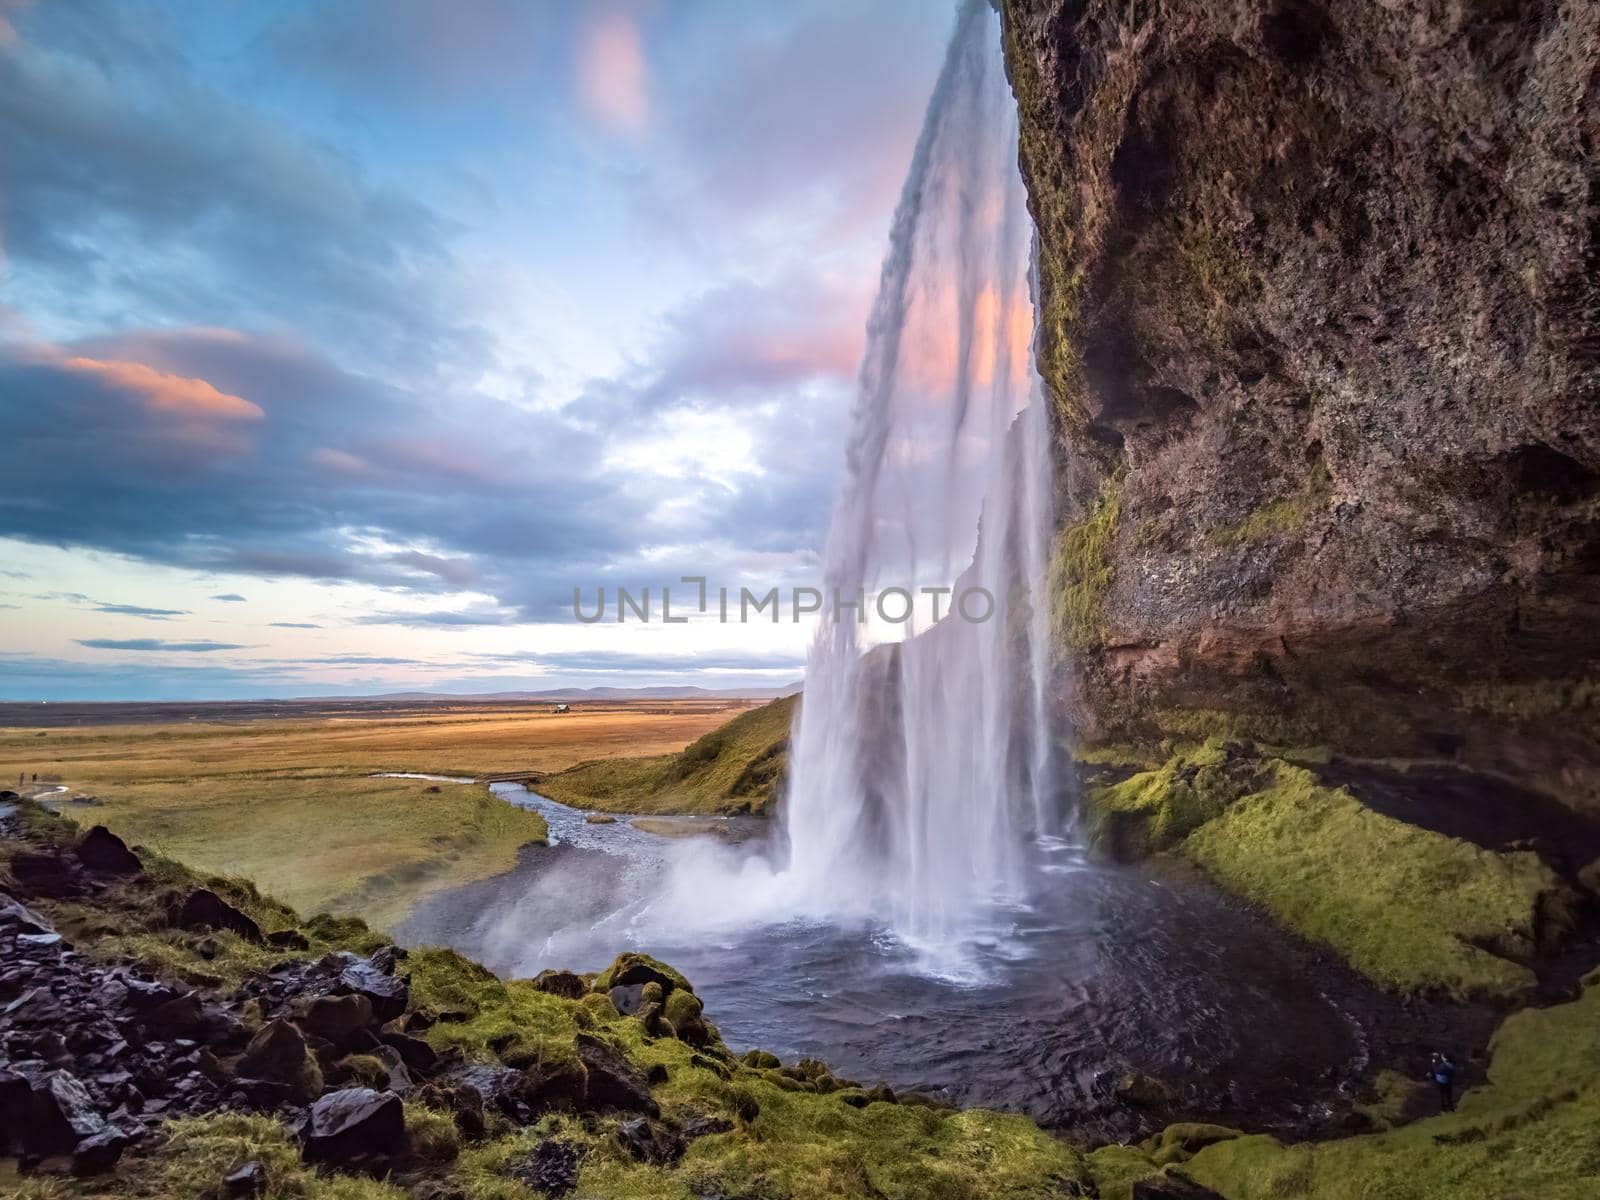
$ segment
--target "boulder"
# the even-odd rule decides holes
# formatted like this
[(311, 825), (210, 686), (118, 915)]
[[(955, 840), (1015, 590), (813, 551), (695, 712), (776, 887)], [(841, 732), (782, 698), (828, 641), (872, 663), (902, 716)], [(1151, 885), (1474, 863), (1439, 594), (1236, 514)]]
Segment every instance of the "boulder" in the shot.
[(307, 1162), (339, 1167), (357, 1166), (396, 1157), (406, 1152), (407, 1142), (402, 1103), (397, 1095), (365, 1088), (352, 1088), (326, 1094), (312, 1104), (302, 1132), (302, 1157)]
[(369, 1001), (374, 1015), (381, 1024), (404, 1014), (409, 998), (409, 985), (407, 980), (386, 973), (377, 965), (370, 961), (358, 961), (346, 967), (339, 976), (338, 986), (343, 991), (364, 997)]
[(310, 942), (299, 929), (290, 929), (273, 931), (265, 935), (267, 944), (277, 948), (301, 951), (310, 949)]
[(534, 987), (541, 992), (569, 999), (579, 999), (589, 990), (583, 979), (571, 971), (559, 970), (544, 970), (531, 981)]
[(106, 1123), (83, 1084), (67, 1070), (52, 1070), (27, 1076), (28, 1094), (10, 1136), (26, 1154), (42, 1157), (72, 1154), (82, 1142), (105, 1130)]
[(426, 1041), (398, 1031), (386, 1031), (379, 1035), (383, 1044), (394, 1049), (409, 1070), (413, 1072), (426, 1072), (431, 1070), (438, 1064), (438, 1054)]
[(83, 1177), (103, 1174), (111, 1170), (118, 1162), (124, 1150), (134, 1139), (130, 1131), (116, 1124), (107, 1124), (97, 1132), (79, 1142), (72, 1154), (72, 1174)]
[(659, 1108), (650, 1093), (647, 1079), (621, 1052), (605, 1041), (586, 1033), (579, 1033), (576, 1038), (577, 1052), (586, 1074), (584, 1105), (591, 1110), (612, 1109), (655, 1116), (659, 1115)]
[(629, 952), (618, 956), (594, 981), (593, 990), (607, 992), (616, 987), (657, 982), (667, 993), (678, 987), (688, 991), (693, 990), (686, 978), (671, 967), (647, 955)]
[(674, 1131), (645, 1117), (636, 1117), (622, 1123), (617, 1130), (616, 1136), (621, 1145), (636, 1161), (657, 1165), (664, 1165), (675, 1161), (683, 1155), (686, 1147), (683, 1137)]
[(355, 993), (337, 996), (318, 996), (307, 1002), (297, 1022), (307, 1033), (339, 1046), (349, 1045), (358, 1040), (358, 1035), (375, 1024), (375, 1016), (370, 998)]
[(137, 875), (143, 872), (142, 862), (120, 838), (101, 825), (95, 825), (80, 839), (75, 848), (75, 853), (80, 863), (91, 872), (104, 875)]
[(706, 1046), (713, 1041), (710, 1029), (702, 1016), (703, 1002), (690, 991), (678, 989), (667, 995), (663, 1014), (674, 1034), (681, 1040), (696, 1046)]
[(469, 1140), (484, 1137), (486, 1130), (484, 1098), (477, 1089), (457, 1081), (444, 1080), (426, 1083), (419, 1089), (415, 1099), (427, 1108), (451, 1114), (458, 1131)]
[(254, 920), (209, 889), (197, 888), (190, 892), (172, 915), (171, 922), (176, 927), (189, 930), (228, 930), (251, 942), (263, 942), (261, 930)]
[(264, 1025), (252, 1038), (235, 1069), (240, 1076), (290, 1085), (296, 1089), (302, 1098), (309, 1099), (321, 1090), (321, 1072), (299, 1029), (287, 1021), (275, 1019)]

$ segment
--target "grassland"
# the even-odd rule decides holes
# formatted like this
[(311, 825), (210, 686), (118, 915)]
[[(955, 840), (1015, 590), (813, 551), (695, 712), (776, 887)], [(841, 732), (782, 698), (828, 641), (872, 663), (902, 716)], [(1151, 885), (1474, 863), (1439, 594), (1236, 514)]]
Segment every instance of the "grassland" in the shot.
[(799, 698), (793, 695), (756, 708), (705, 734), (677, 754), (607, 759), (586, 763), (538, 780), (541, 793), (571, 805), (599, 810), (639, 813), (694, 813), (765, 812), (776, 799), (786, 765), (788, 740)]
[(587, 706), (557, 716), (550, 705), (453, 706), (358, 719), (261, 720), (230, 724), (220, 706), (217, 719), (154, 725), (129, 724), (0, 730), (0, 781), (23, 773), (95, 798), (94, 806), (64, 805), (75, 817), (105, 824), (128, 840), (218, 874), (247, 876), (301, 910), (357, 914), (380, 926), (393, 922), (426, 893), (509, 869), (520, 846), (546, 838), (543, 818), (496, 801), (483, 785), (372, 778), (373, 773), (402, 771), (481, 778), (485, 775), (552, 771), (612, 754), (675, 751), (721, 725), (740, 708), (726, 703), (656, 702)]

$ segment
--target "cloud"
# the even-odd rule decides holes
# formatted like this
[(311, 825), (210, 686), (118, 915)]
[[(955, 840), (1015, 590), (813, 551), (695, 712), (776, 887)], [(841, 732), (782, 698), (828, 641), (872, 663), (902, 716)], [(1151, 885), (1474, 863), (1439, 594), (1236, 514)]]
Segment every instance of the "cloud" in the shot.
[(239, 603), (246, 602), (246, 597), (236, 593), (225, 593), (211, 596), (210, 599), (222, 602)]
[(323, 627), (317, 624), (304, 622), (270, 622), (269, 626), (275, 628), (306, 629), (319, 629)]
[(121, 639), (96, 638), (92, 639), (78, 639), (76, 644), (94, 649), (148, 652), (205, 652), (246, 649), (246, 645), (207, 641), (177, 642), (151, 638)]
[(580, 30), (576, 58), (578, 93), (588, 112), (610, 128), (631, 133), (640, 131), (649, 119), (648, 71), (638, 24), (629, 14), (613, 9), (599, 9)]
[(469, 627), (513, 624), (519, 619), (518, 614), (512, 610), (496, 609), (494, 610), (411, 612), (387, 612), (370, 614), (357, 618), (356, 623), (363, 625), (395, 625), (419, 628), (436, 627)]
[(259, 406), (243, 398), (220, 392), (205, 380), (188, 378), (156, 371), (142, 363), (122, 361), (103, 361), (79, 356), (65, 359), (61, 365), (67, 371), (82, 372), (99, 377), (112, 386), (138, 396), (151, 412), (227, 420), (260, 419), (265, 415)]
[(111, 614), (134, 616), (143, 618), (163, 620), (178, 616), (187, 615), (188, 610), (154, 608), (124, 604), (101, 604), (96, 606), (94, 611)]
[(450, 583), (463, 587), (469, 586), (479, 580), (481, 574), (469, 561), (462, 559), (450, 559), (415, 551), (391, 555), (391, 561), (437, 577)]

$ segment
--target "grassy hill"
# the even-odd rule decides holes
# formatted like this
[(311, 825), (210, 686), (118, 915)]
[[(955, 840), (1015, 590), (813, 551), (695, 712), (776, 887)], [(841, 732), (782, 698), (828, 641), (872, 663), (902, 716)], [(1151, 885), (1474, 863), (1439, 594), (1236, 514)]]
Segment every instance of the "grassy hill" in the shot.
[(744, 713), (698, 739), (679, 753), (656, 756), (595, 760), (537, 779), (538, 791), (572, 806), (610, 811), (646, 813), (693, 813), (766, 812), (778, 795), (787, 764), (788, 741), (799, 697), (789, 696)]

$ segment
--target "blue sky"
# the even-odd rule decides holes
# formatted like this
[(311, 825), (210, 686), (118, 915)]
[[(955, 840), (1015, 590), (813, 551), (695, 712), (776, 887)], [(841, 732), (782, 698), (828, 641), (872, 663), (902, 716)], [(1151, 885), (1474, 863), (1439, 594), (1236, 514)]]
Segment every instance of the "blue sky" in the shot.
[(685, 682), (724, 687), (798, 678), (806, 625), (579, 625), (571, 616), (572, 587), (663, 585), (691, 573), (733, 586), (811, 583), (838, 476), (856, 363), (889, 220), (954, 11), (941, 3), (563, 3), (415, 0), (0, 3), (0, 612), (0, 699), (198, 698)]

